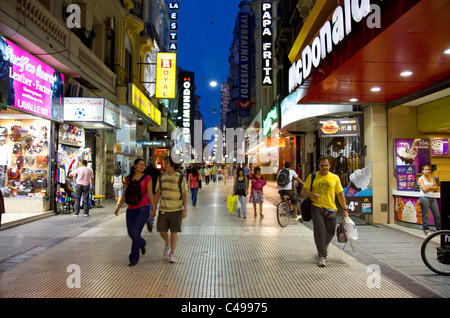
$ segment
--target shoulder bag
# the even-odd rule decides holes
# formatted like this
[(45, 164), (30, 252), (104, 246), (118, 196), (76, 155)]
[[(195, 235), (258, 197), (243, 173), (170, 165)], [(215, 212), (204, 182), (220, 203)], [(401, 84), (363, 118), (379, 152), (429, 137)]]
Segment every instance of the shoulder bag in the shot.
[[(311, 213), (311, 209), (312, 201), (308, 196), (301, 204), (301, 210), (302, 220), (305, 221), (310, 221), (312, 218)], [(316, 172), (313, 172), (311, 178), (311, 185), (310, 189), (312, 193), (313, 184), (316, 174)]]

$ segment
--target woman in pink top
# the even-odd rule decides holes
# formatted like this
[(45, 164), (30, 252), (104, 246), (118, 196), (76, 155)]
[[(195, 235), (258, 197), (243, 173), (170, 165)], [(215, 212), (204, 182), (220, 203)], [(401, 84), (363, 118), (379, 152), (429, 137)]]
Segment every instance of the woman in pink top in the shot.
[[(139, 260), (139, 249), (144, 256), (146, 251), (145, 247), (147, 242), (142, 238), (141, 233), (144, 226), (150, 215), (155, 218), (155, 207), (153, 195), (152, 180), (150, 176), (143, 174), (146, 167), (145, 161), (139, 158), (135, 160), (133, 165), (130, 170), (130, 175), (126, 177), (125, 183), (126, 185), (124, 192), (126, 194), (126, 187), (130, 184), (130, 180), (140, 181), (140, 187), (142, 195), (142, 198), (139, 203), (134, 205), (129, 204), (126, 213), (126, 221), (128, 234), (132, 241), (132, 245), (131, 252), (129, 256), (129, 266), (133, 266), (137, 264)], [(118, 215), (119, 211), (125, 200), (125, 194), (121, 199), (114, 213), (116, 215)]]
[(189, 179), (189, 187), (191, 192), (192, 204), (195, 208), (197, 201), (197, 196), (199, 188), (199, 178), (202, 178), (200, 177), (198, 172), (197, 167), (194, 166), (191, 173), (190, 173), (188, 177)]

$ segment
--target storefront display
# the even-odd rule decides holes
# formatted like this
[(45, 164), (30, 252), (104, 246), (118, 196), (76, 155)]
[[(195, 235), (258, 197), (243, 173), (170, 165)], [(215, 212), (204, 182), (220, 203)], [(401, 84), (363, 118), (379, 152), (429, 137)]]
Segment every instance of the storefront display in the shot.
[(359, 118), (326, 118), (318, 121), (318, 134), (320, 142), (320, 156), (327, 156), (330, 160), (330, 171), (337, 175), (340, 179), (343, 186), (349, 212), (354, 215), (359, 214), (367, 215), (373, 213), (373, 194), (371, 184), (372, 175), (371, 170), (371, 164), (365, 164), (363, 146)]
[[(430, 139), (426, 138), (409, 139), (395, 139), (394, 143), (395, 147), (395, 157), (394, 161), (397, 190), (392, 191), (395, 212), (394, 216), (395, 220), (403, 223), (422, 224), (422, 216), (423, 212), (419, 201), (420, 193), (418, 182), (419, 177), (422, 173), (422, 166), (426, 164), (429, 165), (432, 163), (432, 156), (439, 152), (444, 157), (445, 143), (449, 139), (441, 138), (434, 138)], [(430, 209), (428, 212), (428, 224), (435, 226), (435, 221)], [(436, 192), (431, 195), (436, 199), (440, 212), (440, 192)], [(442, 165), (446, 165), (443, 161)]]
[(27, 119), (13, 111), (9, 111), (8, 114), (3, 113), (0, 117), (0, 188), (5, 198), (15, 197), (22, 198), (31, 198), (35, 197), (42, 198), (46, 196), (48, 183), (47, 178), (48, 163), (49, 125), (50, 124), (47, 120), (35, 119), (31, 116), (26, 116)]
[[(422, 216), (423, 212), (419, 201), (420, 192), (402, 191), (393, 191), (394, 205), (395, 216), (395, 220), (415, 224), (422, 224)], [(435, 222), (433, 215), (431, 210), (427, 211), (428, 215), (428, 224), (434, 226)], [(441, 206), (440, 193), (434, 193), (433, 196), (436, 200), (440, 212), (441, 210)]]

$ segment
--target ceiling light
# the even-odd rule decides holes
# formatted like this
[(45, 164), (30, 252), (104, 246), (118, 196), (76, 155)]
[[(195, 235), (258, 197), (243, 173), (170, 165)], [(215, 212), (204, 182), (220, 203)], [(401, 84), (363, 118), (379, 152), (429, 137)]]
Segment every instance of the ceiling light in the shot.
[(450, 55), (450, 48), (446, 50), (445, 49), (444, 53)]
[(403, 71), (405, 72), (400, 73), (401, 76), (406, 77), (410, 76), (414, 73), (410, 71)]
[(356, 98), (352, 98), (348, 101), (352, 102), (356, 102), (359, 100)]
[(379, 87), (375, 87), (371, 88), (372, 93), (373, 92), (377, 92), (381, 91), (381, 88)]

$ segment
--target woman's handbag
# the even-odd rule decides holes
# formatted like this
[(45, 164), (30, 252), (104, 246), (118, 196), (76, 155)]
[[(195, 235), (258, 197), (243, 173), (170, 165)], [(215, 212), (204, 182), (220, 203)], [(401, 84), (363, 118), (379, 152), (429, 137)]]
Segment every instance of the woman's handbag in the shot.
[[(301, 204), (301, 212), (302, 220), (305, 221), (309, 221), (312, 219), (311, 210), (312, 201), (308, 196)], [(315, 178), (316, 174), (316, 172), (314, 172), (312, 173), (311, 182), (311, 191), (312, 193), (313, 182)]]

